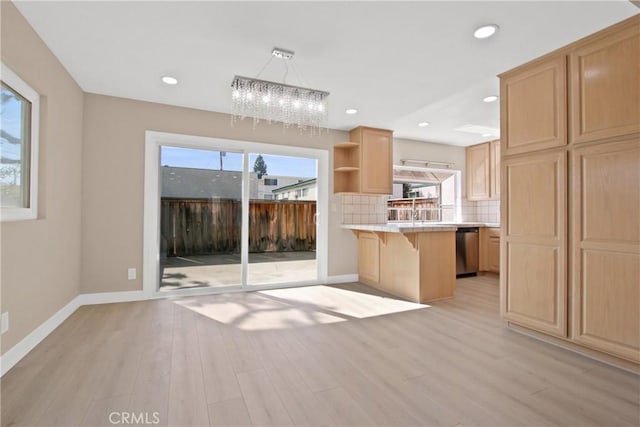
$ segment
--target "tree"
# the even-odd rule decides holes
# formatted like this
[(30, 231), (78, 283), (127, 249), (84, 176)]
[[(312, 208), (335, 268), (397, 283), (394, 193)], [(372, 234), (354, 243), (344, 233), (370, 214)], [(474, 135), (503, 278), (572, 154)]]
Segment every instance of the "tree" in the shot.
[(259, 154), (256, 159), (254, 164), (253, 171), (257, 173), (258, 179), (261, 179), (263, 175), (267, 175), (267, 165), (264, 160), (261, 154)]
[(407, 183), (403, 183), (402, 186), (402, 198), (408, 198), (412, 197), (410, 195), (412, 188), (411, 184)]

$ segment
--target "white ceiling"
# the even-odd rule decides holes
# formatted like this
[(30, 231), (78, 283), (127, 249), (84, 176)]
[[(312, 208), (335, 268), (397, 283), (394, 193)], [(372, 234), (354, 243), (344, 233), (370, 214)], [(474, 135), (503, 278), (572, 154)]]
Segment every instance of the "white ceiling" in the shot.
[[(329, 91), (329, 127), (346, 130), (362, 125), (393, 129), (396, 137), (466, 146), (493, 138), (453, 130), (468, 124), (499, 128), (499, 103), (483, 104), (483, 96), (499, 93), (498, 74), (637, 13), (639, 9), (626, 0), (597, 2), (583, 1), (557, 2), (450, 2), (182, 2), (95, 2), (15, 1), (18, 8), (67, 69), (84, 91), (227, 113), (231, 111), (230, 83), (234, 75), (255, 76), (270, 57), (271, 49), (275, 46), (296, 51), (295, 61), (305, 80), (300, 83), (291, 72), (287, 82)], [(494, 38), (478, 40), (471, 36), (475, 28), (486, 23), (497, 23), (501, 28)], [(284, 66), (275, 59), (260, 78), (282, 81)], [(160, 83), (160, 77), (169, 74), (181, 81), (176, 87)], [(358, 115), (345, 115), (344, 110), (351, 107), (359, 109)], [(423, 128), (416, 125), (427, 120), (432, 126)]]

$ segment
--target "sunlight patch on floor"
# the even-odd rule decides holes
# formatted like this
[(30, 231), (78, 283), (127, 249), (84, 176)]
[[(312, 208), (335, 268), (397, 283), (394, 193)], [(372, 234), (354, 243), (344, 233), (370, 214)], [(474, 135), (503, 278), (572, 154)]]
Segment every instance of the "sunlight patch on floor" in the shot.
[(181, 298), (172, 301), (177, 304), (223, 324), (237, 327), (243, 330), (252, 331), (283, 329), (334, 323), (348, 320), (365, 318), (425, 308), (430, 306), (343, 288), (319, 285), (295, 288), (250, 292), (243, 292)]
[(394, 297), (377, 295), (343, 287), (328, 286), (320, 285), (320, 286), (293, 288), (260, 291), (261, 294), (279, 298), (295, 304), (312, 304), (328, 311), (353, 318), (365, 318), (425, 308), (430, 306), (402, 300)]

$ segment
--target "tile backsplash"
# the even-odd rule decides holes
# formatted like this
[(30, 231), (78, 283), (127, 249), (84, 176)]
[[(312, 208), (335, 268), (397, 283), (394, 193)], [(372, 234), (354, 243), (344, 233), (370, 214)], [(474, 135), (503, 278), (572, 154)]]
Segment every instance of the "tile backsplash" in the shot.
[(342, 195), (342, 224), (381, 224), (386, 223), (386, 203), (388, 196), (384, 195), (378, 196), (354, 194)]
[[(389, 197), (385, 195), (376, 196), (372, 195), (353, 194), (345, 195), (341, 195), (342, 221), (343, 224), (383, 224), (387, 222), (386, 213), (386, 203)], [(470, 222), (500, 223), (500, 200), (476, 201), (470, 201), (463, 198), (461, 212), (463, 221)], [(443, 207), (442, 214), (442, 221), (453, 221), (455, 216), (455, 210), (452, 208), (447, 208)]]
[(462, 203), (462, 215), (463, 221), (468, 222), (499, 223), (500, 223), (500, 200), (472, 201), (464, 199)]

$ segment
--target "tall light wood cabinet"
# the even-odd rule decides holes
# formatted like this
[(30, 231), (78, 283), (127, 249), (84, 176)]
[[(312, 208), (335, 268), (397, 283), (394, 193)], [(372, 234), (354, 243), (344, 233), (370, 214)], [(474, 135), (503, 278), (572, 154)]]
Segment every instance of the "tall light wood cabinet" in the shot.
[(392, 194), (393, 177), (392, 172), (393, 148), (393, 131), (366, 127), (358, 127), (350, 131), (350, 141), (336, 144), (333, 149), (334, 159), (334, 193)]
[(501, 313), (509, 322), (550, 335), (592, 350), (640, 364), (640, 66), (640, 14), (611, 27), (501, 75), (502, 238), (501, 243)]

